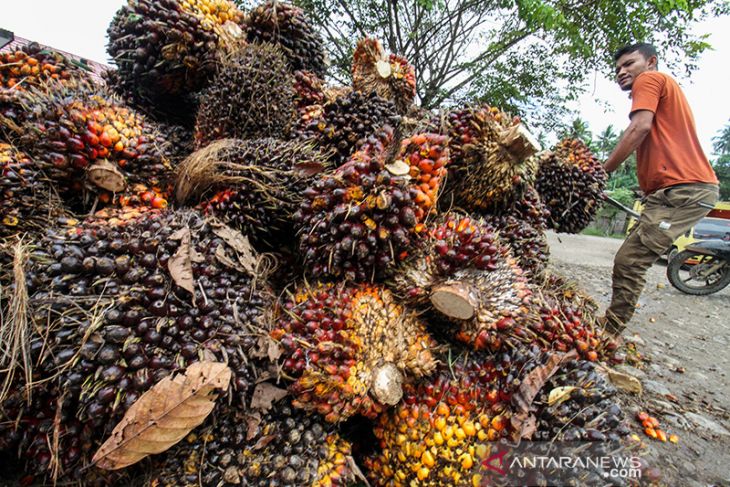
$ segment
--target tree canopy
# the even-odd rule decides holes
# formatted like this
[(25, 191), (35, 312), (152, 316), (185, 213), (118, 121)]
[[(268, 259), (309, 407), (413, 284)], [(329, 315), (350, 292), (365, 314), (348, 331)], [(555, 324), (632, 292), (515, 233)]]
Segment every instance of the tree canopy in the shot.
[[(611, 75), (613, 62), (611, 54), (626, 42), (651, 41), (658, 47), (663, 69), (691, 72), (700, 53), (709, 47), (706, 39), (691, 32), (691, 23), (708, 16), (727, 14), (730, 8), (724, 0), (545, 0), (295, 0), (307, 13), (326, 40), (331, 61), (330, 76), (344, 83), (349, 82), (351, 57), (356, 41), (367, 35), (378, 37), (389, 51), (407, 57), (415, 67), (418, 85), (418, 96), (423, 107), (431, 108), (462, 101), (485, 101), (528, 117), (534, 123), (550, 128), (566, 111), (565, 102), (579, 95), (588, 76), (597, 70)], [(250, 0), (238, 0), (244, 7), (257, 2)]]

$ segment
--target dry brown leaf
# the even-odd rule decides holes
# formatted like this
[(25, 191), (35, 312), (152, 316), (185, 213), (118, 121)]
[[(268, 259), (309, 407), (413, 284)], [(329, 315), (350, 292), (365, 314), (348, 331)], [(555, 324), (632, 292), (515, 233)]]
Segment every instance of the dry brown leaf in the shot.
[(255, 274), (257, 264), (257, 260), (255, 252), (249, 241), (248, 237), (233, 229), (225, 225), (220, 224), (213, 227), (213, 232), (222, 239), (233, 249), (238, 253), (238, 261), (249, 274)]
[(631, 393), (640, 395), (643, 391), (643, 387), (639, 379), (631, 375), (607, 367), (599, 366), (598, 368), (600, 372), (606, 374), (611, 383), (619, 389)]
[(257, 411), (252, 414), (246, 414), (247, 431), (247, 435), (246, 440), (251, 441), (256, 435), (258, 431), (258, 428), (262, 420), (261, 416)]
[(252, 448), (255, 451), (264, 448), (276, 438), (276, 435), (266, 435), (268, 436), (264, 436), (257, 441)]
[(163, 379), (144, 394), (132, 405), (106, 441), (97, 451), (91, 461), (101, 469), (112, 470), (120, 469), (135, 463), (149, 455), (165, 451), (183, 438), (194, 428), (202, 423), (214, 408), (216, 397), (210, 394), (217, 389), (226, 390), (231, 378), (231, 370), (225, 363), (207, 361), (194, 363), (188, 367), (184, 373)]
[(188, 227), (176, 231), (170, 238), (173, 240), (180, 240), (180, 245), (175, 254), (168, 260), (168, 269), (173, 279), (176, 284), (189, 292), (194, 296), (195, 286), (195, 282), (193, 274), (192, 263), (204, 261), (204, 257), (197, 252), (191, 243), (191, 234)]
[(267, 382), (264, 382), (257, 385), (253, 393), (250, 407), (253, 409), (258, 409), (262, 411), (266, 411), (271, 408), (272, 404), (286, 396), (288, 392), (273, 385)]
[(295, 174), (299, 177), (311, 177), (324, 171), (326, 168), (323, 163), (317, 162), (300, 162), (294, 164), (292, 168)]
[(565, 354), (550, 354), (545, 364), (537, 367), (530, 372), (523, 380), (517, 392), (513, 394), (512, 401), (520, 413), (528, 413), (531, 405), (534, 399), (547, 381), (559, 368), (563, 363), (578, 356), (574, 349)]

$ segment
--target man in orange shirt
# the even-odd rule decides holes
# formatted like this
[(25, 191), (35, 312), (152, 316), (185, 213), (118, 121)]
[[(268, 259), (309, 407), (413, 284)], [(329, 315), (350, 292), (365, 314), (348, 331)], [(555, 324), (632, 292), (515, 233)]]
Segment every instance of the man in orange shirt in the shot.
[(639, 297), (644, 287), (646, 270), (669, 249), (673, 241), (692, 227), (710, 211), (699, 203), (713, 206), (719, 197), (718, 180), (698, 141), (693, 116), (683, 92), (673, 78), (657, 70), (657, 53), (653, 45), (640, 43), (624, 47), (615, 54), (617, 82), (622, 90), (631, 92), (632, 105), (629, 125), (618, 144), (605, 162), (604, 167), (608, 173), (615, 171), (633, 151), (637, 150), (637, 177), (644, 196), (645, 208), (638, 223), (632, 229), (615, 257), (613, 272), (613, 291), (611, 303), (600, 321), (613, 334), (620, 335), (633, 315)]

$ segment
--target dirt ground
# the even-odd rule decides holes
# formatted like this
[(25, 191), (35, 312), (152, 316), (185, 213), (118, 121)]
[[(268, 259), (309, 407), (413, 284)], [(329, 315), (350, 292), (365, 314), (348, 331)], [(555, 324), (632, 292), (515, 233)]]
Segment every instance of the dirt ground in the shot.
[[(666, 278), (666, 263), (660, 260), (648, 273), (646, 286), (636, 313), (624, 336), (633, 343), (641, 358), (632, 365), (622, 364), (616, 368), (641, 380), (644, 390), (642, 395), (622, 394), (623, 405), (637, 434), (646, 440), (648, 451), (643, 457), (661, 471), (663, 484), (674, 486), (730, 486), (730, 287), (711, 296), (692, 296), (684, 294), (672, 287)], [(621, 244), (622, 240), (580, 235), (549, 234), (552, 267), (576, 281), (598, 301), (602, 312), (610, 300), (613, 256)], [(660, 420), (662, 430), (679, 435), (679, 444), (662, 443), (645, 436), (632, 415), (638, 410), (645, 410)]]

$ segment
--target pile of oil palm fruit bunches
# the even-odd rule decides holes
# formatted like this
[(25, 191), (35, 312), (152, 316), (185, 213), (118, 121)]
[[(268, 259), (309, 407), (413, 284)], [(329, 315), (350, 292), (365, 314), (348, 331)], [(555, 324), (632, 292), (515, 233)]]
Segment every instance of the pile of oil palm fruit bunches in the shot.
[[(129, 0), (110, 21), (107, 48), (114, 65), (98, 82), (79, 64), (56, 51), (33, 44), (0, 54), (0, 475), (23, 485), (59, 484), (180, 486), (483, 485), (492, 480), (483, 462), (504, 442), (615, 441), (620, 446), (629, 433), (613, 390), (595, 364), (611, 361), (617, 346), (595, 323), (596, 302), (571, 281), (549, 269), (546, 230), (580, 232), (599, 208), (606, 174), (580, 141), (564, 140), (551, 150), (541, 150), (519, 119), (485, 103), (427, 111), (417, 106), (415, 68), (375, 38), (360, 39), (353, 52), (351, 86), (334, 86), (327, 81), (328, 60), (319, 30), (296, 5), (271, 0), (244, 12), (229, 0)], [(224, 370), (212, 379), (199, 370)], [(165, 398), (173, 386), (177, 400)]]

